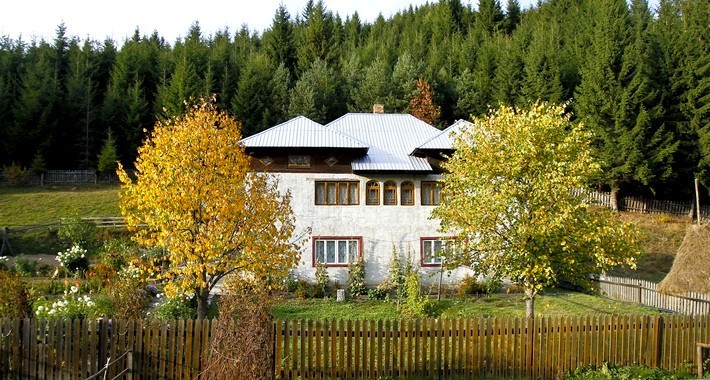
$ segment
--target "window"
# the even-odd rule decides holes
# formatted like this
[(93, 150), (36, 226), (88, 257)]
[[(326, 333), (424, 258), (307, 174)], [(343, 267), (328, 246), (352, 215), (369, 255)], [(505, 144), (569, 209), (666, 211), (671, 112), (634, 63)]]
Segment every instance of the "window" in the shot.
[(315, 184), (315, 201), (316, 205), (359, 205), (359, 183), (347, 181), (348, 182), (326, 181), (317, 181)]
[(260, 161), (266, 166), (268, 166), (272, 164), (275, 160), (272, 158), (268, 156), (263, 158)]
[(440, 199), (441, 197), (440, 192), (440, 188), (437, 182), (431, 181), (422, 181), (421, 196), (421, 205), (436, 205), (440, 203)]
[(455, 237), (425, 237), (420, 239), (421, 243), (421, 266), (440, 266), (442, 263), (442, 258), (445, 253), (449, 253), (460, 254), (460, 248)]
[(289, 155), (288, 160), (288, 167), (291, 168), (310, 168), (311, 166), (311, 160), (309, 155)]
[(384, 183), (384, 205), (397, 205), (397, 187), (396, 182), (389, 180)]
[(414, 184), (410, 181), (404, 181), (401, 185), (401, 196), (400, 205), (414, 205)]
[(349, 263), (357, 261), (360, 255), (361, 237), (313, 237), (313, 267), (318, 261), (329, 266), (347, 266)]
[(378, 181), (372, 181), (368, 181), (366, 185), (366, 205), (380, 205), (380, 185)]

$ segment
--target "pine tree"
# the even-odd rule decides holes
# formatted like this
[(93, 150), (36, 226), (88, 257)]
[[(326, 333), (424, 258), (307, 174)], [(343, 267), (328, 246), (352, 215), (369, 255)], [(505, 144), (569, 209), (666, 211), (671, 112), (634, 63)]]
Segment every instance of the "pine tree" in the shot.
[(509, 0), (506, 7), (505, 24), (505, 30), (506, 34), (511, 35), (516, 28), (520, 22), (521, 16), (521, 11), (520, 6), (518, 0)]
[(321, 60), (317, 60), (312, 63), (310, 68), (302, 74), (301, 78), (297, 81), (291, 92), (291, 97), (289, 105), (289, 116), (293, 117), (301, 115), (320, 123), (325, 123), (332, 120), (343, 114), (343, 106), (338, 95), (338, 89), (340, 85), (338, 78), (333, 69), (329, 67), (327, 63)]
[(272, 65), (277, 66), (283, 63), (290, 72), (294, 74), (296, 67), (296, 50), (294, 42), (294, 36), (293, 27), (289, 13), (284, 5), (280, 4), (274, 16), (271, 28), (264, 36), (265, 52), (271, 61)]
[(107, 132), (106, 138), (99, 154), (97, 158), (97, 167), (99, 172), (106, 174), (111, 174), (115, 173), (118, 167), (118, 157), (115, 138), (114, 140), (110, 127)]
[[(391, 87), (390, 82), (389, 66), (384, 58), (378, 56), (370, 65), (364, 69), (362, 80), (359, 83), (359, 85), (351, 95), (356, 112), (367, 112), (372, 109), (373, 104), (383, 104), (386, 103), (389, 93)], [(387, 109), (389, 105), (385, 104), (385, 108)]]
[(501, 9), (500, 2), (497, 0), (478, 0), (478, 11), (476, 15), (476, 28), (489, 34), (491, 34), (499, 30), (504, 19), (504, 15)]
[(274, 72), (269, 82), (269, 88), (271, 92), (271, 106), (269, 126), (274, 126), (287, 120), (288, 115), (290, 84), (291, 86), (291, 76), (284, 63), (281, 63)]
[(269, 127), (272, 100), (269, 85), (269, 81), (272, 76), (272, 71), (267, 57), (262, 54), (258, 54), (251, 57), (241, 74), (237, 91), (232, 103), (232, 111), (236, 118), (242, 122), (244, 135), (247, 136), (256, 133)]

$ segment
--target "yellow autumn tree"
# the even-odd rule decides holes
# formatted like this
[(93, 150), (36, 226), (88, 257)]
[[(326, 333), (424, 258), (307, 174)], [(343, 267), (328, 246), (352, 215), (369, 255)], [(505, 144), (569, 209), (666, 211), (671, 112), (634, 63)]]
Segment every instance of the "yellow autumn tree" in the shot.
[[(236, 276), (241, 281), (260, 281), (264, 287), (274, 285), (297, 263), (298, 246), (290, 241), (294, 228), (294, 220), (290, 204), (290, 194), (279, 194), (276, 179), (265, 174), (250, 172), (249, 160), (241, 144), (240, 123), (223, 111), (219, 111), (211, 100), (192, 107), (184, 115), (157, 123), (152, 133), (138, 151), (135, 181), (120, 166), (118, 172), (122, 185), (120, 207), (130, 231), (134, 232), (134, 240), (147, 247), (161, 247), (165, 253), (155, 275), (164, 281), (166, 294), (194, 293), (197, 299), (199, 317), (206, 316), (209, 293), (219, 281), (229, 275)], [(150, 268), (145, 268), (146, 275), (153, 275)]]
[(591, 286), (590, 277), (614, 266), (624, 264), (633, 266), (640, 253), (635, 230), (631, 224), (623, 223), (609, 210), (589, 205), (584, 198), (576, 195), (600, 171), (600, 165), (594, 161), (590, 145), (593, 137), (581, 124), (571, 123), (562, 106), (538, 103), (529, 109), (519, 111), (503, 106), (483, 117), (474, 119), (472, 127), (461, 131), (455, 138), (455, 152), (444, 167), (448, 172), (444, 174), (442, 193), (446, 194), (445, 200), (433, 211), (432, 216), (441, 219), (441, 229), (459, 236), (459, 244), (447, 254), (446, 262), (452, 266), (465, 265), (480, 273), (500, 279), (506, 278), (522, 287), (525, 292), (527, 318), (534, 316), (534, 300), (539, 291), (562, 280), (585, 286)]

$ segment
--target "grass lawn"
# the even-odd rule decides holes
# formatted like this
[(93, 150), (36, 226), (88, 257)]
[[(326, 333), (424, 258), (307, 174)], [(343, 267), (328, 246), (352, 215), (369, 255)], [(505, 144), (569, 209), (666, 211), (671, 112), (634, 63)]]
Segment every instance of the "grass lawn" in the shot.
[(118, 186), (97, 185), (92, 186), (29, 188), (6, 188), (0, 187), (0, 227), (14, 227), (55, 221), (61, 218), (77, 215), (82, 217), (119, 216), (120, 212), (118, 205)]
[[(276, 319), (357, 319), (361, 320), (382, 319), (397, 319), (405, 316), (398, 311), (396, 301), (351, 301), (340, 303), (333, 300), (311, 300), (289, 299), (281, 302), (272, 309), (272, 313)], [(537, 315), (549, 316), (625, 315), (660, 314), (656, 310), (632, 304), (618, 302), (595, 296), (555, 289), (553, 293), (542, 294), (536, 298), (535, 311)], [(447, 318), (497, 317), (525, 317), (525, 303), (522, 299), (522, 295), (495, 295), (491, 298), (443, 299), (435, 306), (440, 317)]]

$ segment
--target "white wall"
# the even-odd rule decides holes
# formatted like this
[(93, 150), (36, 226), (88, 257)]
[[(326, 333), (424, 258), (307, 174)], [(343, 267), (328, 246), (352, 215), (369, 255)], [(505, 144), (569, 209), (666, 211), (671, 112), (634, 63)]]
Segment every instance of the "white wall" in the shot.
[[(296, 271), (298, 277), (311, 281), (315, 281), (315, 270), (312, 259), (313, 247), (311, 236), (362, 236), (362, 254), (365, 262), (366, 282), (369, 286), (377, 285), (387, 277), (390, 260), (394, 245), (402, 261), (411, 253), (412, 260), (418, 264), (420, 260), (420, 238), (443, 236), (438, 230), (440, 224), (438, 220), (430, 220), (429, 215), (435, 206), (422, 206), (420, 193), (421, 181), (432, 181), (438, 179), (439, 175), (409, 175), (405, 174), (389, 175), (373, 175), (366, 177), (352, 174), (278, 173), (279, 187), (282, 192), (290, 189), (292, 197), (291, 205), (296, 219), (296, 236), (311, 228), (311, 234), (305, 241), (302, 251), (301, 260)], [(383, 183), (387, 180), (395, 180), (398, 185), (398, 202), (401, 182), (407, 180), (414, 182), (415, 192), (415, 206), (390, 205), (369, 206), (365, 204), (365, 183), (370, 180), (380, 181), (382, 199)], [(348, 206), (344, 205), (315, 205), (315, 182), (324, 180), (359, 181), (360, 204)], [(327, 268), (331, 281), (337, 281), (341, 288), (346, 286), (348, 273), (347, 268)], [(463, 267), (443, 276), (443, 284), (455, 284), (467, 274), (473, 273)], [(430, 283), (438, 281), (438, 275), (432, 278), (428, 275), (438, 273), (439, 267), (425, 267), (420, 270), (423, 282)]]

